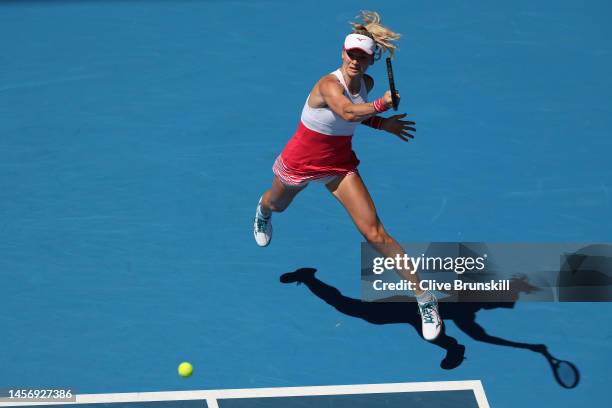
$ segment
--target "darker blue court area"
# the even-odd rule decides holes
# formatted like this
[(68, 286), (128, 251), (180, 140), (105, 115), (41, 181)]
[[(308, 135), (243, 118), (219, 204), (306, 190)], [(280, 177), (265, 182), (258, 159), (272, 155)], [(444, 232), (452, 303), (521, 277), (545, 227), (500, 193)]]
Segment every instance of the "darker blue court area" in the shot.
[(347, 395), (319, 396), (289, 397), (280, 397), (237, 399), (221, 399), (217, 401), (220, 408), (245, 408), (249, 407), (266, 408), (276, 408), (280, 407), (293, 408), (319, 407), (342, 408), (361, 408), (384, 407), (394, 408), (407, 407), (428, 407), (432, 406), (443, 407), (462, 407), (479, 408), (472, 391), (441, 391), (439, 392), (424, 392), (402, 393)]
[[(79, 394), (464, 380), (481, 380), (491, 407), (607, 406), (612, 332), (610, 303), (520, 302), (443, 308), (448, 318), (442, 342), (429, 344), (418, 335), (416, 305), (409, 303), (375, 305), (360, 302), (360, 235), (339, 203), (320, 184), (307, 187), (284, 213), (274, 215), (274, 238), (269, 248), (256, 247), (252, 234), (253, 217), (260, 194), (271, 186), (271, 165), (297, 127), (301, 109), (314, 82), (339, 67), (342, 42), (359, 10), (376, 8), (385, 24), (402, 34), (394, 65), (396, 84), (402, 96), (400, 110), (417, 123), (417, 138), (409, 143), (363, 126), (356, 133), (352, 145), (361, 162), (359, 169), (386, 229), (400, 242), (612, 242), (612, 137), (612, 45), (612, 4), (602, 1), (429, 2), (309, 1), (45, 1), (0, 1), (0, 370), (0, 387), (73, 388)], [(473, 396), (466, 393), (385, 395), (388, 407), (434, 399), (428, 406), (473, 406)], [(345, 396), (256, 400), (263, 406), (347, 406)], [(570, 362), (580, 375), (578, 384), (566, 389), (553, 371), (554, 359)], [(384, 63), (378, 62), (367, 71), (376, 81), (371, 96), (380, 97), (387, 87)], [(282, 283), (281, 275), (301, 270), (317, 270), (301, 280)], [(195, 372), (187, 380), (176, 375), (181, 361), (191, 361)], [(220, 401), (220, 408), (252, 406), (253, 401)], [(350, 406), (372, 406), (368, 396), (350, 402)], [(155, 404), (192, 407), (203, 401)]]
[[(409, 406), (417, 408), (434, 406), (444, 408), (458, 407), (479, 408), (473, 391), (444, 391), (362, 394), (317, 395), (293, 397), (256, 397), (234, 398), (221, 398), (213, 400), (219, 408), (274, 408), (278, 407), (289, 408), (324, 407), (337, 408), (366, 408), (378, 407), (397, 408)], [(143, 402), (100, 403), (78, 404), (86, 408), (208, 408), (207, 401), (198, 399), (184, 401), (178, 400)], [(71, 408), (75, 405), (57, 405), (61, 407)]]

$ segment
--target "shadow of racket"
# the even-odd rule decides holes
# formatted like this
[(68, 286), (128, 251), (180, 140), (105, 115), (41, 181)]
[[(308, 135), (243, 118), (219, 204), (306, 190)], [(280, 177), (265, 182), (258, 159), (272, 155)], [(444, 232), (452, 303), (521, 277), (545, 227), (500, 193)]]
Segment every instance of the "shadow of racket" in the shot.
[(552, 356), (546, 349), (542, 351), (540, 351), (546, 358), (552, 368), (555, 379), (563, 388), (569, 389), (574, 388), (579, 384), (580, 378), (580, 374), (576, 366), (572, 363), (568, 361), (558, 359)]

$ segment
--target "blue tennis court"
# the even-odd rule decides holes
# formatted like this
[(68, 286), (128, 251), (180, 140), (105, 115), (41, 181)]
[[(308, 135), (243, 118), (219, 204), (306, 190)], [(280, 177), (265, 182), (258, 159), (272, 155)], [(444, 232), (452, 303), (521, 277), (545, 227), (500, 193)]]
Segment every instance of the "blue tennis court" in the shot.
[(482, 385), (479, 381), (453, 381), (447, 382), (377, 384), (364, 384), (353, 386), (331, 386), (268, 388), (220, 390), (107, 394), (84, 394), (72, 397), (71, 404), (59, 405), (68, 408), (77, 406), (85, 408), (232, 408), (251, 407), (265, 408), (286, 407), (365, 407), (379, 406), (392, 407), (424, 407), (432, 405), (443, 407), (453, 407), (458, 406), (480, 408), (489, 407)]
[[(273, 162), (296, 129), (307, 94), (319, 77), (339, 67), (343, 39), (360, 10), (375, 9), (402, 37), (393, 65), (402, 100), (399, 110), (417, 123), (416, 139), (408, 143), (361, 125), (352, 142), (361, 163), (359, 169), (386, 227), (400, 242), (612, 242), (612, 137), (612, 51), (611, 4), (601, 1), (518, 1), (506, 4), (477, 1), (444, 3), (387, 1), (383, 4), (343, 0), (328, 2), (158, 0), (42, 1), (0, 1), (0, 331), (0, 388), (69, 388), (95, 399), (81, 403), (113, 404), (102, 396), (130, 393), (124, 404), (149, 406), (160, 399), (133, 399), (135, 393), (194, 392), (193, 398), (163, 396), (167, 408), (204, 406), (209, 391), (347, 386), (359, 395), (350, 406), (371, 406), (366, 385), (478, 382), (491, 407), (572, 407), (584, 404), (605, 405), (608, 398), (612, 306), (607, 302), (522, 302), (474, 307), (443, 304), (447, 337), (436, 345), (423, 340), (413, 326), (418, 309), (412, 303), (360, 303), (360, 235), (342, 207), (322, 185), (309, 185), (283, 214), (274, 214), (274, 240), (268, 248), (257, 248), (253, 239), (253, 216), (260, 194), (271, 185)], [(311, 396), (278, 394), (274, 399), (218, 402), (220, 408), (295, 406), (346, 406), (345, 401), (316, 393)], [(578, 385), (564, 389), (551, 370), (551, 357), (571, 362), (579, 372)], [(474, 393), (445, 394), (442, 386), (427, 405), (480, 407)], [(367, 71), (376, 80), (373, 96), (388, 89), (384, 60)], [(411, 405), (420, 394), (388, 395), (388, 407)], [(191, 378), (179, 378), (176, 367), (184, 360), (194, 364)], [(297, 270), (300, 280), (280, 279)]]

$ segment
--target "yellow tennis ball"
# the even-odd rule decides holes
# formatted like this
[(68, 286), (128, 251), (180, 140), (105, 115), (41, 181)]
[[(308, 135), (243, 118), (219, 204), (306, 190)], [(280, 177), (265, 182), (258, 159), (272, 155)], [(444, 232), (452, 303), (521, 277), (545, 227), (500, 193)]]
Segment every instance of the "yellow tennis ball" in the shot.
[(191, 376), (193, 372), (193, 366), (188, 362), (182, 362), (178, 367), (178, 373), (180, 376), (185, 378)]

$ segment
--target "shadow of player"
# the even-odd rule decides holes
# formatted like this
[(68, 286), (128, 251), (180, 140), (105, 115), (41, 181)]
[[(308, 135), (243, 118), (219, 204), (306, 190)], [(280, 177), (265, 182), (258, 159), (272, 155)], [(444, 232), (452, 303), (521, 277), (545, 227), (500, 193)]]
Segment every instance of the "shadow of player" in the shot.
[[(345, 296), (336, 288), (323, 282), (315, 276), (316, 268), (300, 268), (293, 272), (283, 274), (280, 278), (281, 283), (303, 283), (315, 295), (342, 313), (377, 325), (406, 323), (413, 327), (422, 339), (421, 322), (414, 297), (398, 296), (386, 299), (382, 302), (366, 302)], [(479, 311), (498, 308), (513, 308), (520, 292), (527, 292), (536, 289), (528, 284), (524, 278), (515, 278), (511, 285), (515, 293), (514, 301), (494, 302), (470, 302), (463, 298), (461, 303), (453, 303), (441, 302), (439, 306), (441, 316), (447, 321), (452, 320), (458, 328), (475, 340), (496, 345), (524, 349), (543, 355), (551, 365), (555, 379), (563, 388), (573, 388), (579, 383), (579, 373), (575, 366), (569, 362), (561, 361), (562, 365), (561, 373), (559, 373), (559, 360), (554, 359), (543, 344), (530, 344), (508, 340), (488, 334), (484, 328), (476, 322), (476, 316)], [(464, 361), (465, 346), (447, 334), (445, 327), (439, 337), (431, 343), (445, 350), (446, 354), (440, 363), (440, 367), (444, 369), (454, 369)], [(484, 293), (479, 293), (481, 300)]]

